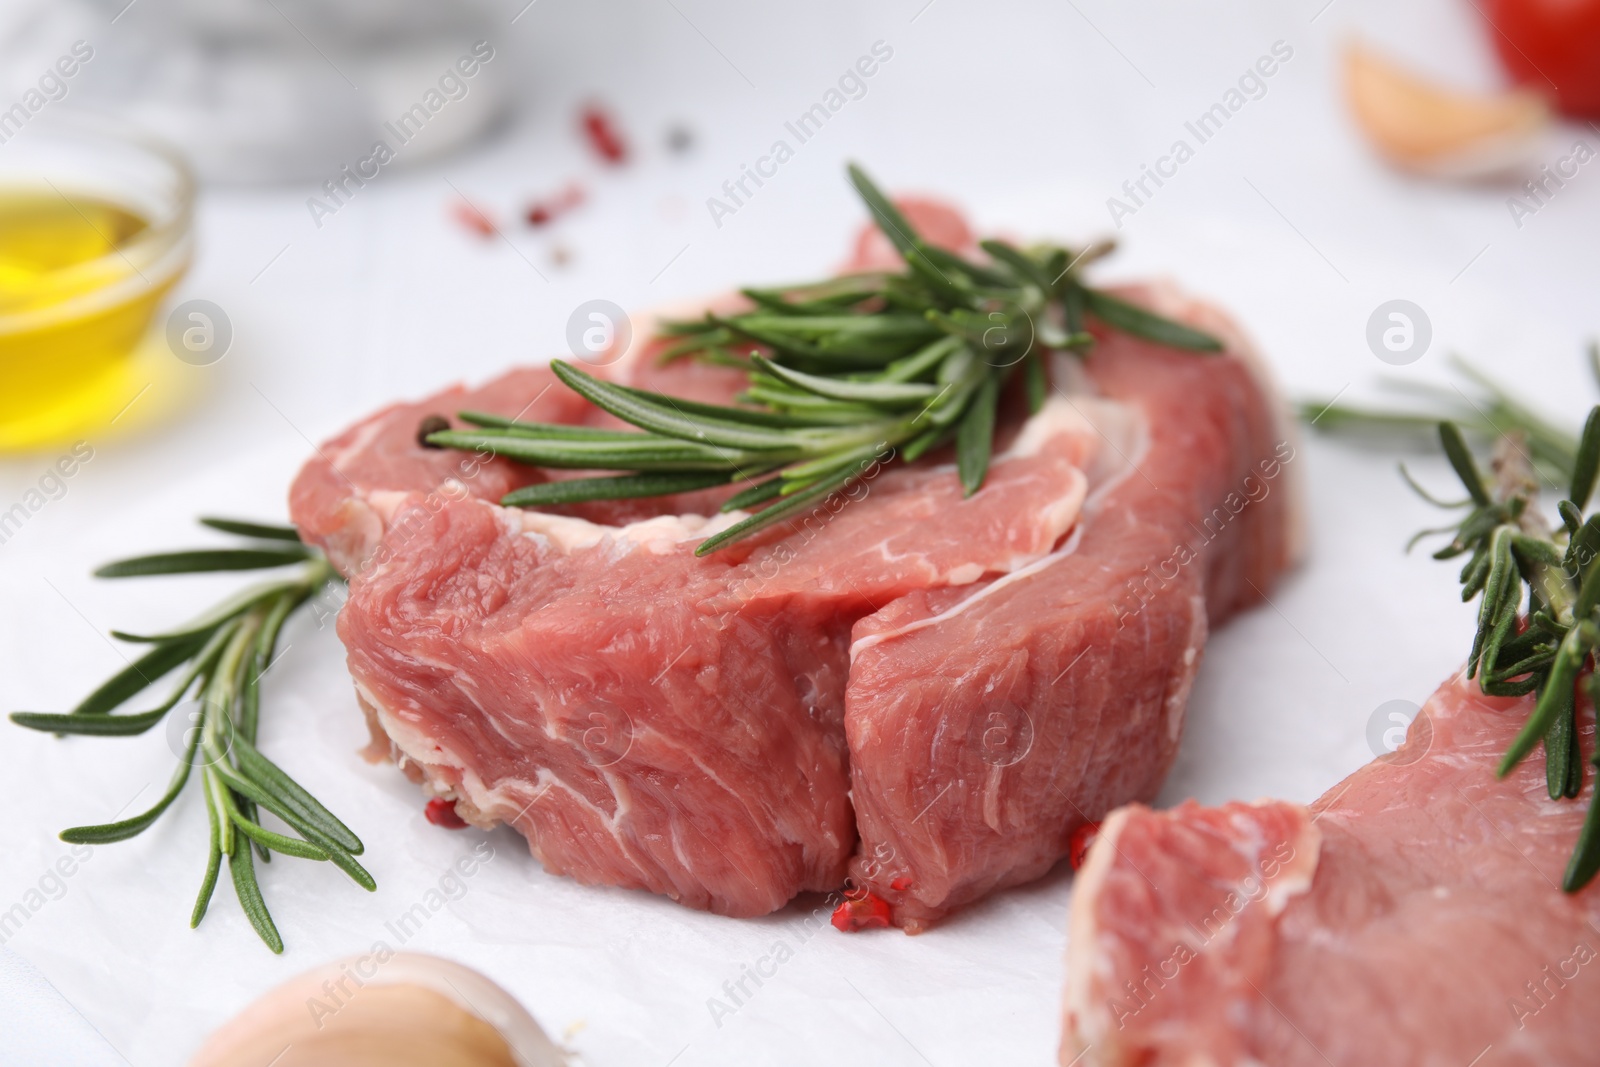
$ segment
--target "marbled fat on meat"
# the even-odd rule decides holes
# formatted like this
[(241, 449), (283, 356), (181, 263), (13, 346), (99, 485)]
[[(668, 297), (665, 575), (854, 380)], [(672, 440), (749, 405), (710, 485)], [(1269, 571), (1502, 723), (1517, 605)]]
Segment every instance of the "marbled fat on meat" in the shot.
[[(1473, 683), (1457, 677), (1440, 688), (1413, 723), (1405, 746), (1355, 772), (1309, 808), (1277, 800), (1203, 808), (1191, 802), (1164, 813), (1130, 805), (1107, 820), (1077, 881), (1069, 926), (1068, 981), (1061, 1063), (1083, 1067), (1409, 1065), (1413, 1067), (1574, 1067), (1597, 1062), (1600, 1021), (1593, 1008), (1600, 989), (1600, 884), (1569, 895), (1558, 888), (1594, 784), (1577, 800), (1550, 800), (1538, 755), (1497, 780), (1495, 767), (1531, 710), (1531, 699), (1485, 698)], [(1580, 715), (1584, 755), (1592, 750), (1593, 715)]]
[[(1075, 520), (1087, 483), (1078, 462), (1094, 442), (1069, 419), (1035, 454), (998, 457), (985, 495), (963, 500), (953, 469), (892, 468), (815, 516), (813, 528), (702, 560), (692, 554), (698, 541), (731, 518), (667, 515), (621, 525), (501, 508), (479, 499), (394, 495), (379, 509), (387, 523), (372, 564), (357, 575), (338, 626), (360, 694), (383, 735), (470, 819), (510, 821), (526, 834), (546, 867), (584, 880), (650, 889), (698, 907), (740, 916), (769, 913), (800, 891), (839, 886), (856, 839), (842, 720), (850, 624), (877, 603), (1026, 566), (1049, 553)], [(919, 521), (932, 525), (927, 537), (906, 537)]]
[[(896, 922), (914, 931), (993, 890), (1038, 878), (1064, 856), (1073, 830), (1125, 801), (1154, 797), (1175, 756), (1186, 702), (1208, 630), (1268, 589), (1298, 550), (1292, 464), (1294, 453), (1250, 363), (1240, 356), (1200, 357), (1103, 331), (1084, 368), (1091, 400), (1069, 400), (1096, 424), (1111, 470), (1091, 496), (1070, 542), (1023, 573), (972, 588), (927, 590), (888, 605), (857, 623), (845, 721), (851, 754), (853, 797), (862, 843), (851, 874), (893, 904)], [(1138, 289), (1123, 294), (1232, 338), (1237, 332), (1215, 312), (1166, 289)]]
[[(503, 492), (550, 477), (573, 476), (416, 444), (419, 419), (469, 408), (549, 422), (615, 424), (536, 368), (380, 412), (324, 446), (300, 474), (290, 497), (295, 523), (352, 581), (338, 627), (377, 751), (478, 824), (513, 823), (548, 869), (591, 883), (641, 888), (726, 915), (764, 915), (803, 891), (835, 889), (848, 877), (890, 901), (896, 923), (914, 932), (989, 891), (1039, 876), (1062, 856), (1074, 828), (1120, 803), (1153, 795), (1172, 760), (1207, 628), (1258, 597), (1295, 556), (1292, 451), (1264, 380), (1234, 328), (1219, 314), (1160, 286), (1123, 294), (1219, 333), (1229, 352), (1201, 357), (1106, 332), (1083, 367), (1059, 359), (1051, 402), (1003, 435), (985, 488), (965, 499), (949, 459), (888, 468), (805, 516), (701, 560), (693, 546), (737, 517), (715, 514), (729, 490), (529, 511), (498, 507)], [(686, 361), (660, 366), (645, 351), (602, 372), (635, 384), (720, 403), (740, 388), (738, 372)], [(921, 208), (919, 226), (966, 243), (967, 229)]]

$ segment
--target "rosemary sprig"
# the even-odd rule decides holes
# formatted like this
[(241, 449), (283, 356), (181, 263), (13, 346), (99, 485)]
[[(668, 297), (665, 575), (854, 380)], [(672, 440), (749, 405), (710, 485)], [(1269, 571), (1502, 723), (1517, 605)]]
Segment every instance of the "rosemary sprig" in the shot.
[[(1574, 436), (1505, 390), (1500, 384), (1461, 357), (1452, 355), (1449, 366), (1461, 375), (1465, 389), (1396, 378), (1385, 378), (1382, 384), (1398, 396), (1408, 396), (1418, 401), (1425, 410), (1387, 408), (1309, 401), (1301, 405), (1301, 416), (1315, 428), (1325, 432), (1348, 431), (1367, 438), (1390, 437), (1413, 445), (1433, 441), (1437, 422), (1444, 418), (1457, 424), (1469, 439), (1486, 445), (1511, 429), (1523, 434), (1525, 451), (1536, 472), (1551, 485), (1564, 483), (1571, 477), (1576, 447)], [(1600, 384), (1600, 362), (1594, 366), (1596, 381)]]
[(538, 507), (605, 499), (655, 496), (743, 482), (751, 484), (724, 504), (724, 512), (768, 505), (697, 546), (703, 556), (777, 522), (897, 457), (908, 462), (953, 442), (961, 485), (968, 496), (980, 490), (988, 474), (1001, 392), (1020, 369), (1030, 412), (1042, 407), (1048, 391), (1047, 358), (1052, 351), (1084, 353), (1094, 339), (1084, 329), (1085, 316), (1158, 343), (1199, 352), (1221, 351), (1218, 339), (1086, 286), (1078, 271), (1112, 249), (1105, 244), (1076, 252), (1050, 244), (1023, 249), (995, 239), (981, 242), (989, 261), (978, 263), (929, 244), (858, 166), (848, 176), (881, 230), (907, 264), (901, 272), (876, 271), (787, 286), (742, 290), (755, 307), (751, 311), (666, 324), (663, 360), (693, 357), (746, 370), (750, 380), (737, 405), (712, 405), (606, 382), (558, 360), (551, 366), (566, 386), (640, 431), (611, 431), (521, 422), (466, 411), (458, 415), (470, 428), (433, 432), (426, 440), (436, 446), (477, 450), (544, 467), (630, 473), (553, 482), (520, 489), (502, 499), (505, 506)]
[[(1457, 390), (1430, 389), (1425, 392), (1444, 411), (1430, 415), (1307, 403), (1301, 413), (1321, 430), (1368, 433), (1436, 429), (1441, 447), (1468, 495), (1465, 501), (1445, 503), (1430, 496), (1400, 467), (1408, 483), (1434, 505), (1466, 509), (1458, 524), (1428, 533), (1449, 533), (1450, 541), (1433, 554), (1439, 560), (1467, 557), (1460, 573), (1463, 601), (1478, 600), (1478, 624), (1465, 668), (1485, 694), (1503, 696), (1535, 695), (1534, 707), (1496, 769), (1502, 778), (1539, 745), (1544, 748), (1547, 792), (1552, 800), (1579, 796), (1585, 775), (1578, 745), (1576, 687), (1581, 685), (1594, 706), (1600, 706), (1600, 675), (1595, 674), (1600, 633), (1600, 508), (1585, 516), (1600, 468), (1600, 406), (1593, 407), (1578, 438), (1550, 423), (1484, 375), (1457, 361), (1481, 395), (1476, 400)], [(1600, 870), (1600, 791), (1594, 792), (1562, 883), (1568, 893), (1584, 888)], [(1561, 521), (1553, 530), (1537, 507), (1541, 477), (1567, 490), (1556, 508)], [(1481, 470), (1467, 435), (1481, 442), (1492, 441), (1488, 476)], [(1600, 379), (1600, 359), (1591, 347), (1591, 360)], [(1600, 749), (1589, 761), (1600, 766)]]
[[(151, 809), (114, 823), (67, 828), (59, 837), (71, 843), (104, 844), (129, 839), (149, 828), (179, 798), (197, 765), (210, 827), (208, 860), (190, 926), (198, 926), (210, 903), (225, 856), (238, 901), (260, 937), (276, 954), (284, 945), (259, 890), (252, 852), (266, 863), (273, 853), (332, 862), (368, 891), (376, 888), (371, 875), (353, 858), (363, 852), (361, 839), (256, 748), (261, 681), (272, 661), (279, 636), (288, 616), (339, 578), (320, 551), (301, 542), (294, 528), (206, 517), (205, 526), (250, 539), (244, 547), (196, 550), (125, 559), (99, 568), (95, 575), (112, 578), (273, 568), (297, 566), (295, 574), (252, 586), (178, 629), (154, 636), (112, 632), (118, 639), (150, 645), (150, 650), (101, 685), (68, 713), (13, 712), (11, 719), (20, 726), (61, 735), (126, 736), (141, 734), (158, 724), (187, 696), (198, 702), (197, 722), (183, 733), (184, 746), (166, 791)], [(115, 714), (115, 709), (180, 667), (179, 681), (160, 704), (146, 712)], [(272, 813), (299, 836), (281, 834), (262, 825), (260, 810)]]

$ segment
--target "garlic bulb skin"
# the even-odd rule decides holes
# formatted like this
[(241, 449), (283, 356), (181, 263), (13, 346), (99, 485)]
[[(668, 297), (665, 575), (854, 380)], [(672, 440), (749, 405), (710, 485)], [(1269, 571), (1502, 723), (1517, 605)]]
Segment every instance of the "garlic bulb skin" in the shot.
[(190, 1062), (190, 1067), (384, 1067), (566, 1067), (567, 1060), (521, 1004), (497, 984), (475, 970), (438, 957), (413, 953), (345, 957), (301, 974), (266, 994), (216, 1031)]
[(1382, 156), (1399, 168), (1434, 177), (1465, 179), (1485, 178), (1514, 171), (1530, 161), (1551, 121), (1548, 105), (1538, 95), (1522, 89), (1495, 94), (1470, 94), (1440, 86), (1409, 71), (1362, 44), (1353, 41), (1345, 50), (1343, 65), (1347, 101), (1359, 127)]

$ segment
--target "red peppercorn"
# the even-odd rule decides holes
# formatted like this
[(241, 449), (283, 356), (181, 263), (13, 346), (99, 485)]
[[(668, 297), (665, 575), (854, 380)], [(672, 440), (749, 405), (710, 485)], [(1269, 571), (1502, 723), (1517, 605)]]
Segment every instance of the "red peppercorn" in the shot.
[(1086, 822), (1073, 831), (1069, 839), (1068, 847), (1070, 867), (1075, 871), (1081, 868), (1101, 826), (1100, 822)]
[(899, 876), (892, 880), (890, 884), (890, 888), (896, 891), (904, 891), (910, 889), (913, 884), (912, 880), (906, 876)]
[(582, 186), (575, 182), (570, 184), (557, 196), (536, 202), (529, 207), (525, 216), (528, 223), (533, 226), (543, 226), (582, 203), (585, 197), (585, 192)]
[(609, 163), (618, 164), (625, 162), (627, 154), (627, 148), (614, 126), (613, 121), (607, 113), (596, 105), (589, 105), (582, 110), (581, 117), (582, 126), (592, 148)]
[(466, 201), (460, 201), (455, 206), (453, 214), (458, 222), (480, 236), (485, 237), (493, 237), (497, 232), (497, 228), (491, 219), (482, 211)]
[(871, 927), (889, 927), (891, 923), (891, 911), (889, 903), (868, 890), (846, 891), (845, 898), (836, 908), (831, 917), (831, 924), (840, 931), (848, 933)]
[(425, 808), (425, 816), (431, 824), (448, 829), (463, 829), (468, 825), (457, 813), (454, 802), (441, 797), (436, 797), (429, 800)]

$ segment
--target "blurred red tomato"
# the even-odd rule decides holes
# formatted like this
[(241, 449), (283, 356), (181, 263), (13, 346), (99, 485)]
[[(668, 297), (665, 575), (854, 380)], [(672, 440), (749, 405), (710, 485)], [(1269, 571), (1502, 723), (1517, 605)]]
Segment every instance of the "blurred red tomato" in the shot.
[(1487, 13), (1496, 32), (1493, 39), (1503, 65), (1514, 80), (1553, 97), (1561, 110), (1572, 115), (1600, 118), (1600, 0), (1488, 0)]

